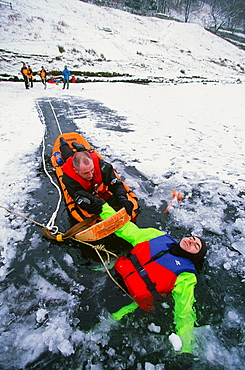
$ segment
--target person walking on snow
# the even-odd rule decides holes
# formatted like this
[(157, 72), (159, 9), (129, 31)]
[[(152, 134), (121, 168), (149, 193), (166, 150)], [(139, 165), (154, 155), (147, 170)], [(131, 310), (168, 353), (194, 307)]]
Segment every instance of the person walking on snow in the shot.
[(44, 86), (44, 88), (45, 90), (47, 86), (46, 79), (47, 74), (45, 69), (42, 65), (42, 68), (39, 74), (41, 78), (41, 80)]
[(30, 86), (32, 89), (33, 85), (33, 72), (31, 67), (30, 66), (29, 64), (28, 66), (28, 70), (27, 74), (29, 81)]
[(23, 65), (21, 69), (22, 76), (23, 76), (26, 89), (29, 89), (29, 85), (28, 74), (28, 69), (25, 63), (23, 61)]
[(63, 78), (63, 88), (64, 90), (66, 85), (67, 85), (67, 89), (69, 89), (69, 82), (70, 72), (67, 67), (68, 66), (65, 66), (63, 71), (62, 73), (64, 77)]

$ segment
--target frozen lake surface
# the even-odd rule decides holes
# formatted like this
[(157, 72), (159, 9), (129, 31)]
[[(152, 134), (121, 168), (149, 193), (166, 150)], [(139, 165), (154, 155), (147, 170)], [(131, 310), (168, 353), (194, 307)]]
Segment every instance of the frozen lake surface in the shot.
[[(140, 199), (141, 211), (137, 225), (156, 227), (168, 232), (177, 239), (190, 233), (206, 238), (209, 246), (207, 257), (196, 288), (196, 309), (198, 321), (195, 331), (199, 346), (195, 352), (195, 360), (191, 369), (245, 369), (244, 324), (245, 184), (245, 125), (244, 84), (222, 84), (140, 85), (113, 83), (76, 84), (63, 93), (61, 86), (51, 85), (44, 91), (41, 83), (35, 84), (33, 89), (26, 92), (23, 83), (1, 83), (1, 132), (0, 136), (2, 155), (0, 168), (1, 176), (1, 205), (43, 224), (47, 223), (55, 209), (58, 198), (58, 193), (43, 170), (42, 155), (42, 138), (44, 134), (44, 157), (48, 172), (56, 182), (50, 159), (53, 140), (57, 136), (51, 125), (60, 124), (63, 132), (78, 131), (116, 168)], [(151, 314), (138, 310), (116, 323), (109, 315), (117, 305), (124, 304), (122, 293), (110, 283), (105, 270), (94, 271), (102, 266), (94, 251), (88, 246), (82, 247), (73, 242), (55, 243), (43, 237), (39, 226), (0, 208), (1, 242), (1, 328), (0, 345), (1, 351), (0, 368), (8, 369), (172, 369), (182, 366), (168, 339), (173, 330), (171, 300)], [(115, 237), (103, 241), (107, 248), (118, 254), (127, 253), (130, 247)], [(71, 226), (63, 201), (55, 223), (63, 232)], [(170, 209), (168, 213), (163, 213), (174, 189), (182, 193), (183, 200)], [(149, 330), (152, 325), (161, 328), (160, 333)]]

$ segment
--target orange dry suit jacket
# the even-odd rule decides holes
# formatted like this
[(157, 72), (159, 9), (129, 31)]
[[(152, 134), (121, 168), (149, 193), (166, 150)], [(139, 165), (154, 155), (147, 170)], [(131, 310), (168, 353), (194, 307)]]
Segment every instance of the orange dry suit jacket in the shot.
[(21, 69), (21, 73), (26, 76), (28, 75), (28, 71), (27, 67), (22, 67)]
[(46, 73), (46, 72), (43, 68), (40, 73), (40, 77), (43, 79), (45, 79), (47, 74)]
[(33, 77), (32, 68), (28, 68), (27, 73), (29, 79), (31, 79)]

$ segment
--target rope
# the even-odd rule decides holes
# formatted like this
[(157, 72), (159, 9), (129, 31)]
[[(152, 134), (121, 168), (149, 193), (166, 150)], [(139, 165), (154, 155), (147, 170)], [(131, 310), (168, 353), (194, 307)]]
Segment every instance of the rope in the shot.
[[(126, 295), (133, 300), (133, 299), (127, 291), (117, 282), (111, 274), (109, 270), (105, 264), (104, 261), (101, 256), (98, 250), (96, 248), (95, 250), (99, 257), (108, 275), (112, 280)], [(109, 265), (109, 262), (108, 263)]]
[(9, 212), (14, 214), (25, 219), (34, 223), (38, 225), (38, 226), (45, 227), (45, 226), (39, 223), (38, 222), (31, 219), (18, 213), (11, 210), (5, 207), (0, 205), (0, 208), (2, 208)]
[(93, 245), (87, 242), (79, 240), (73, 237), (71, 239), (76, 241), (77, 242), (87, 245), (93, 248), (96, 252), (100, 258), (102, 262), (103, 266), (104, 266), (108, 273), (109, 275), (109, 271), (102, 258), (99, 252), (102, 251), (106, 253), (107, 257), (107, 263), (110, 264), (110, 255), (114, 256), (114, 257), (118, 258), (118, 256), (114, 253), (110, 251), (107, 250), (104, 245)]
[(117, 258), (118, 256), (115, 254), (107, 250), (106, 249), (103, 245), (94, 246), (89, 243), (72, 238), (73, 239), (81, 243), (86, 244), (92, 247), (96, 252), (101, 261), (102, 264), (106, 271), (108, 275), (112, 280), (127, 296), (134, 301), (133, 299), (127, 291), (117, 282), (111, 274), (104, 261), (99, 251), (100, 250), (104, 251), (107, 255), (107, 261), (109, 265), (110, 263), (109, 254), (111, 254)]
[[(39, 104), (37, 104), (38, 106), (43, 126), (43, 134), (42, 141), (43, 145), (42, 152), (42, 158), (44, 171), (50, 180), (50, 181), (56, 188), (58, 192), (59, 197), (56, 208), (46, 226), (29, 218), (24, 216), (5, 207), (0, 205), (0, 207), (11, 213), (15, 214), (15, 215), (23, 218), (42, 227), (45, 231), (46, 228), (54, 234), (58, 234), (58, 227), (54, 225), (59, 209), (61, 203), (62, 197), (62, 193), (59, 186), (55, 183), (50, 175), (47, 170), (45, 162), (45, 140), (46, 126), (44, 123), (44, 118), (41, 110)], [(108, 275), (119, 288), (129, 297), (133, 300), (133, 299), (123, 287), (114, 279), (101, 256), (100, 251), (106, 252), (107, 260), (108, 264), (110, 264), (110, 254), (117, 258), (117, 255), (107, 250), (104, 245), (93, 245), (87, 242), (79, 240), (72, 236), (69, 238), (78, 242), (87, 245), (91, 247), (95, 250), (101, 261)], [(60, 134), (63, 134), (53, 107), (49, 99), (48, 100), (50, 106), (57, 124)], [(63, 241), (62, 232), (54, 238), (59, 241)]]
[[(44, 118), (41, 110), (39, 104), (38, 106), (40, 113), (41, 118), (42, 116), (43, 129), (43, 133), (42, 142), (43, 146), (42, 151), (42, 159), (44, 171), (47, 176), (52, 184), (57, 190), (59, 197), (56, 208), (46, 226), (47, 229), (50, 230), (58, 232), (58, 228), (59, 227), (55, 226), (55, 222), (60, 206), (62, 199), (62, 193), (58, 185), (55, 183), (50, 175), (47, 170), (45, 160), (45, 142), (46, 126), (44, 123)], [(62, 133), (56, 114), (49, 99), (48, 100), (59, 130), (61, 135)]]
[[(50, 174), (48, 173), (45, 162), (45, 150), (44, 137), (46, 130), (45, 128), (43, 138), (43, 144), (42, 155), (43, 165), (44, 171), (49, 178), (53, 186), (57, 189), (59, 197), (56, 208), (46, 226), (48, 230), (53, 230), (54, 228), (55, 221), (59, 210), (62, 198), (62, 194), (60, 189), (58, 185), (54, 182)], [(58, 228), (56, 226), (57, 230), (58, 232)]]
[[(117, 258), (118, 256), (114, 253), (110, 251), (107, 250), (104, 245), (93, 245), (87, 242), (79, 240), (73, 237), (71, 237), (69, 238), (77, 242), (88, 245), (89, 246), (96, 250), (97, 253), (99, 253), (99, 251), (102, 251), (106, 253), (107, 255), (107, 259), (109, 265), (110, 263), (109, 256), (110, 254)], [(6, 207), (0, 205), (0, 208), (4, 209), (10, 213), (15, 214), (15, 215), (27, 220), (31, 222), (36, 224), (41, 227), (46, 228), (45, 225), (42, 224), (32, 219), (13, 211)], [(55, 240), (57, 239), (55, 238), (54, 238)]]
[[(101, 261), (108, 275), (113, 281), (127, 296), (133, 300), (133, 299), (129, 294), (114, 278), (111, 274), (104, 261), (100, 253), (100, 251), (101, 251), (105, 252), (107, 256), (107, 261), (109, 265), (110, 263), (110, 255), (111, 255), (117, 258), (118, 256), (112, 252), (107, 250), (104, 245), (93, 245), (87, 242), (79, 240), (73, 237), (69, 238), (77, 242), (87, 245), (91, 247), (95, 250)], [(20, 214), (5, 207), (0, 205), (0, 208), (4, 209), (9, 212), (38, 225), (45, 229), (47, 227), (42, 224), (34, 220)]]
[[(73, 237), (70, 237), (70, 239), (74, 240), (77, 242), (88, 245), (97, 251), (104, 251), (107, 255), (108, 256), (110, 254), (117, 258), (118, 256), (114, 253), (110, 251), (107, 250), (104, 245), (95, 245), (95, 246), (87, 242), (79, 240)], [(36, 224), (41, 227), (46, 228), (46, 226), (32, 219), (13, 211), (6, 207), (0, 205), (0, 208), (4, 209), (10, 213), (15, 214), (15, 215), (27, 220), (31, 222)], [(108, 263), (110, 263), (110, 262), (108, 258)], [(54, 238), (55, 240), (57, 239), (55, 238)]]
[(58, 127), (60, 134), (62, 134), (62, 131), (60, 126), (56, 115), (53, 107), (49, 99), (48, 100), (48, 101), (50, 105), (52, 111)]

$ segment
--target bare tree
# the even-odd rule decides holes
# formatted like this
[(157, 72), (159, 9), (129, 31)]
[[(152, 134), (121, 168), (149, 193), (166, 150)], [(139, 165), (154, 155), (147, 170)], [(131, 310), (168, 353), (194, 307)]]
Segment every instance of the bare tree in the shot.
[(244, 0), (232, 0), (227, 10), (227, 19), (228, 27), (232, 30), (234, 31), (236, 28), (245, 26), (245, 5)]
[(204, 1), (202, 0), (182, 0), (182, 5), (184, 12), (185, 22), (188, 22), (191, 12), (195, 9), (195, 10), (198, 9), (203, 6)]
[(213, 19), (213, 26), (215, 34), (220, 28), (225, 25), (226, 21), (226, 16), (224, 10), (224, 2), (221, 0), (211, 0), (210, 3), (212, 19)]
[(184, 5), (183, 3), (184, 7), (185, 21), (186, 22), (188, 22), (189, 17), (190, 13), (191, 7), (193, 0), (185, 0), (183, 1)]
[(158, 0), (157, 3), (157, 10), (159, 13), (163, 13), (165, 14), (169, 13), (171, 4), (171, 0)]
[(218, 30), (224, 27), (228, 27), (234, 30), (238, 26), (242, 27), (245, 23), (245, 5), (244, 0), (207, 0), (207, 3), (210, 4), (211, 12), (213, 23), (214, 32), (218, 32)]

